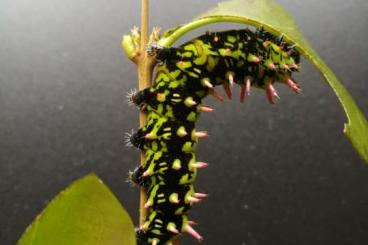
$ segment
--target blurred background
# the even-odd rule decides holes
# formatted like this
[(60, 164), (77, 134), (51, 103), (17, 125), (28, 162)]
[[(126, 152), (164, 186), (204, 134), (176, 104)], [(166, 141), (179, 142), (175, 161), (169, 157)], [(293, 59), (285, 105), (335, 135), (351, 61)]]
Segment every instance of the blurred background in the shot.
[[(27, 226), (55, 195), (75, 180), (94, 171), (112, 190), (137, 223), (138, 215), (138, 189), (126, 183), (127, 173), (139, 163), (139, 151), (124, 146), (123, 134), (138, 126), (138, 110), (126, 104), (125, 94), (137, 84), (136, 66), (127, 59), (120, 47), (121, 36), (140, 23), (140, 1), (116, 0), (105, 1), (99, 0), (0, 0), (0, 244), (13, 245)], [(298, 97), (283, 86), (276, 86), (282, 99), (274, 106), (268, 105), (263, 90), (254, 90), (244, 105), (239, 103), (237, 92), (234, 99), (221, 104), (208, 97), (207, 102), (217, 111), (202, 116), (197, 128), (210, 131), (210, 136), (198, 145), (198, 159), (209, 162), (211, 167), (200, 173), (196, 186), (199, 191), (210, 193), (209, 198), (191, 211), (191, 218), (199, 223), (198, 229), (206, 239), (202, 244), (261, 245), (327, 245), (352, 245), (365, 244), (368, 240), (368, 168), (357, 155), (342, 132), (345, 115), (334, 94), (316, 69), (303, 60), (301, 73), (296, 76), (304, 92)], [(307, 1), (277, 0), (290, 12), (314, 48), (343, 82), (365, 114), (368, 115), (367, 85), (368, 63), (367, 27), (368, 23), (368, 2), (364, 0), (313, 0)], [(154, 0), (151, 4), (151, 24), (166, 29), (188, 21), (219, 1), (190, 1)], [(207, 30), (220, 30), (240, 26), (228, 25), (206, 27), (182, 40), (186, 40)], [(198, 244), (192, 238), (183, 235), (182, 244)]]

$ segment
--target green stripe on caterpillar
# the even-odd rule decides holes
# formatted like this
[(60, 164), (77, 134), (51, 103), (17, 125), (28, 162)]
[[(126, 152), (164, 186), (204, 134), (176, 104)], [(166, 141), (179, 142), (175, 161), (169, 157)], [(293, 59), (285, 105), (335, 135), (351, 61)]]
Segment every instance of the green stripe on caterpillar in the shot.
[(259, 28), (255, 31), (246, 29), (221, 32), (207, 33), (188, 42), (178, 47), (163, 48), (153, 44), (148, 52), (155, 57), (159, 63), (153, 86), (138, 92), (134, 92), (129, 95), (129, 101), (147, 112), (147, 122), (145, 126), (127, 137), (130, 143), (144, 151), (146, 161), (131, 174), (131, 180), (147, 189), (148, 200), (145, 206), (150, 210), (145, 222), (137, 231), (137, 238), (138, 244), (152, 244), (157, 245), (166, 244), (182, 232), (187, 232), (202, 241), (202, 237), (192, 228), (192, 222), (188, 221), (187, 213), (191, 206), (200, 201), (207, 195), (195, 192), (193, 185), (197, 175), (197, 170), (207, 167), (206, 163), (197, 161), (195, 154), (195, 149), (199, 139), (208, 135), (207, 131), (199, 131), (195, 130), (195, 124), (201, 112), (210, 112), (214, 109), (202, 104), (202, 100), (209, 94), (220, 100), (224, 99), (214, 90), (215, 86), (222, 85), (228, 97), (233, 98), (231, 89), (235, 83), (241, 86), (240, 99), (242, 103), (253, 87), (264, 89), (269, 102), (273, 104), (278, 95), (274, 86), (276, 82), (284, 83), (297, 93), (301, 91), (299, 86), (292, 77), (292, 73), (299, 70), (300, 55), (294, 47), (284, 42), (283, 37), (276, 37)]

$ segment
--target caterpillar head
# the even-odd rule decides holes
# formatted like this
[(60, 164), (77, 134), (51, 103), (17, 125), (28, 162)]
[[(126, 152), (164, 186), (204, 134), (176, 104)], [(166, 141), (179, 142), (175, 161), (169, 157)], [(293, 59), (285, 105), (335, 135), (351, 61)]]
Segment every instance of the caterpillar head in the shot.
[(159, 65), (163, 65), (166, 60), (175, 56), (175, 49), (171, 48), (167, 48), (162, 46), (155, 42), (153, 42), (148, 46), (146, 52), (147, 50), (148, 55), (155, 57), (155, 58)]

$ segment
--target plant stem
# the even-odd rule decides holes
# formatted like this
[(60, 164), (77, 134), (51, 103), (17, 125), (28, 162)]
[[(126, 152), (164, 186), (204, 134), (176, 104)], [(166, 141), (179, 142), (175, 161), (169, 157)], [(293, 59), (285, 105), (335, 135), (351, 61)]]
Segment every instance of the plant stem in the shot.
[[(254, 26), (263, 26), (261, 22), (251, 19), (245, 17), (229, 16), (211, 16), (203, 18), (197, 19), (190, 22), (181, 26), (167, 37), (160, 39), (159, 44), (163, 46), (171, 46), (174, 42), (187, 33), (193, 30), (201, 27), (206, 25), (223, 22), (236, 23), (240, 23), (249, 25)], [(265, 25), (267, 27), (267, 31), (277, 35), (280, 33), (271, 26)], [(285, 37), (289, 39), (288, 36)]]
[[(140, 55), (139, 59), (137, 63), (138, 73), (138, 86), (139, 90), (152, 86), (152, 75), (154, 66), (154, 62), (152, 58), (148, 56), (146, 50), (148, 43), (149, 14), (149, 0), (141, 0), (141, 32), (140, 51)], [(147, 210), (144, 206), (147, 200), (147, 196), (145, 188), (140, 188), (140, 199), (139, 220), (139, 224), (142, 225), (144, 224), (147, 214)], [(140, 127), (144, 126), (146, 122), (147, 116), (145, 112), (141, 110), (139, 117), (139, 123)], [(142, 165), (145, 161), (143, 150), (140, 154), (140, 159)], [(179, 245), (178, 239), (172, 242), (175, 245)]]
[[(148, 19), (149, 19), (148, 11), (149, 7), (148, 4), (148, 0), (141, 0), (141, 28), (140, 57), (137, 65), (138, 71), (138, 85), (139, 91), (147, 87), (151, 86), (152, 72), (152, 67), (150, 67), (149, 57), (147, 55), (146, 49), (148, 42), (148, 33), (149, 23)], [(144, 206), (147, 200), (146, 192), (144, 188), (140, 188), (140, 198), (139, 221), (140, 226), (144, 223), (147, 212), (146, 208)], [(140, 111), (139, 120), (139, 124), (141, 128), (145, 125), (147, 116), (144, 111)], [(140, 160), (142, 165), (144, 162), (144, 155), (143, 150), (140, 155)]]

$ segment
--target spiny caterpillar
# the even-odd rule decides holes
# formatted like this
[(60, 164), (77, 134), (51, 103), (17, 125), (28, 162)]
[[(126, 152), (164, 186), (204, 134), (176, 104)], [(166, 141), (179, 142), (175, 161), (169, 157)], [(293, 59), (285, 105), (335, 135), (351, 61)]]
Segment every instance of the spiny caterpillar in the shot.
[(201, 112), (209, 112), (214, 109), (202, 104), (202, 100), (209, 94), (220, 100), (224, 99), (213, 89), (217, 85), (222, 85), (227, 95), (231, 100), (232, 95), (231, 88), (235, 82), (241, 86), (240, 101), (244, 101), (252, 86), (264, 89), (269, 102), (274, 104), (274, 98), (278, 96), (273, 84), (279, 82), (286, 84), (297, 94), (301, 91), (299, 86), (291, 76), (293, 71), (299, 71), (300, 54), (280, 37), (276, 37), (260, 28), (254, 31), (249, 29), (207, 33), (178, 47), (161, 47), (157, 45), (150, 45), (149, 54), (154, 55), (159, 64), (153, 86), (129, 95), (129, 101), (147, 112), (147, 122), (145, 126), (128, 137), (131, 144), (144, 151), (146, 161), (131, 174), (132, 181), (146, 188), (148, 197), (145, 207), (149, 209), (149, 213), (144, 224), (137, 231), (138, 244), (148, 244), (159, 245), (168, 243), (182, 232), (187, 232), (201, 242), (202, 238), (193, 228), (193, 222), (188, 219), (187, 214), (192, 205), (200, 201), (206, 194), (196, 192), (193, 185), (198, 169), (204, 168), (208, 165), (202, 162), (198, 162), (195, 156), (195, 149), (199, 139), (208, 136), (207, 131), (196, 131), (195, 123)]

